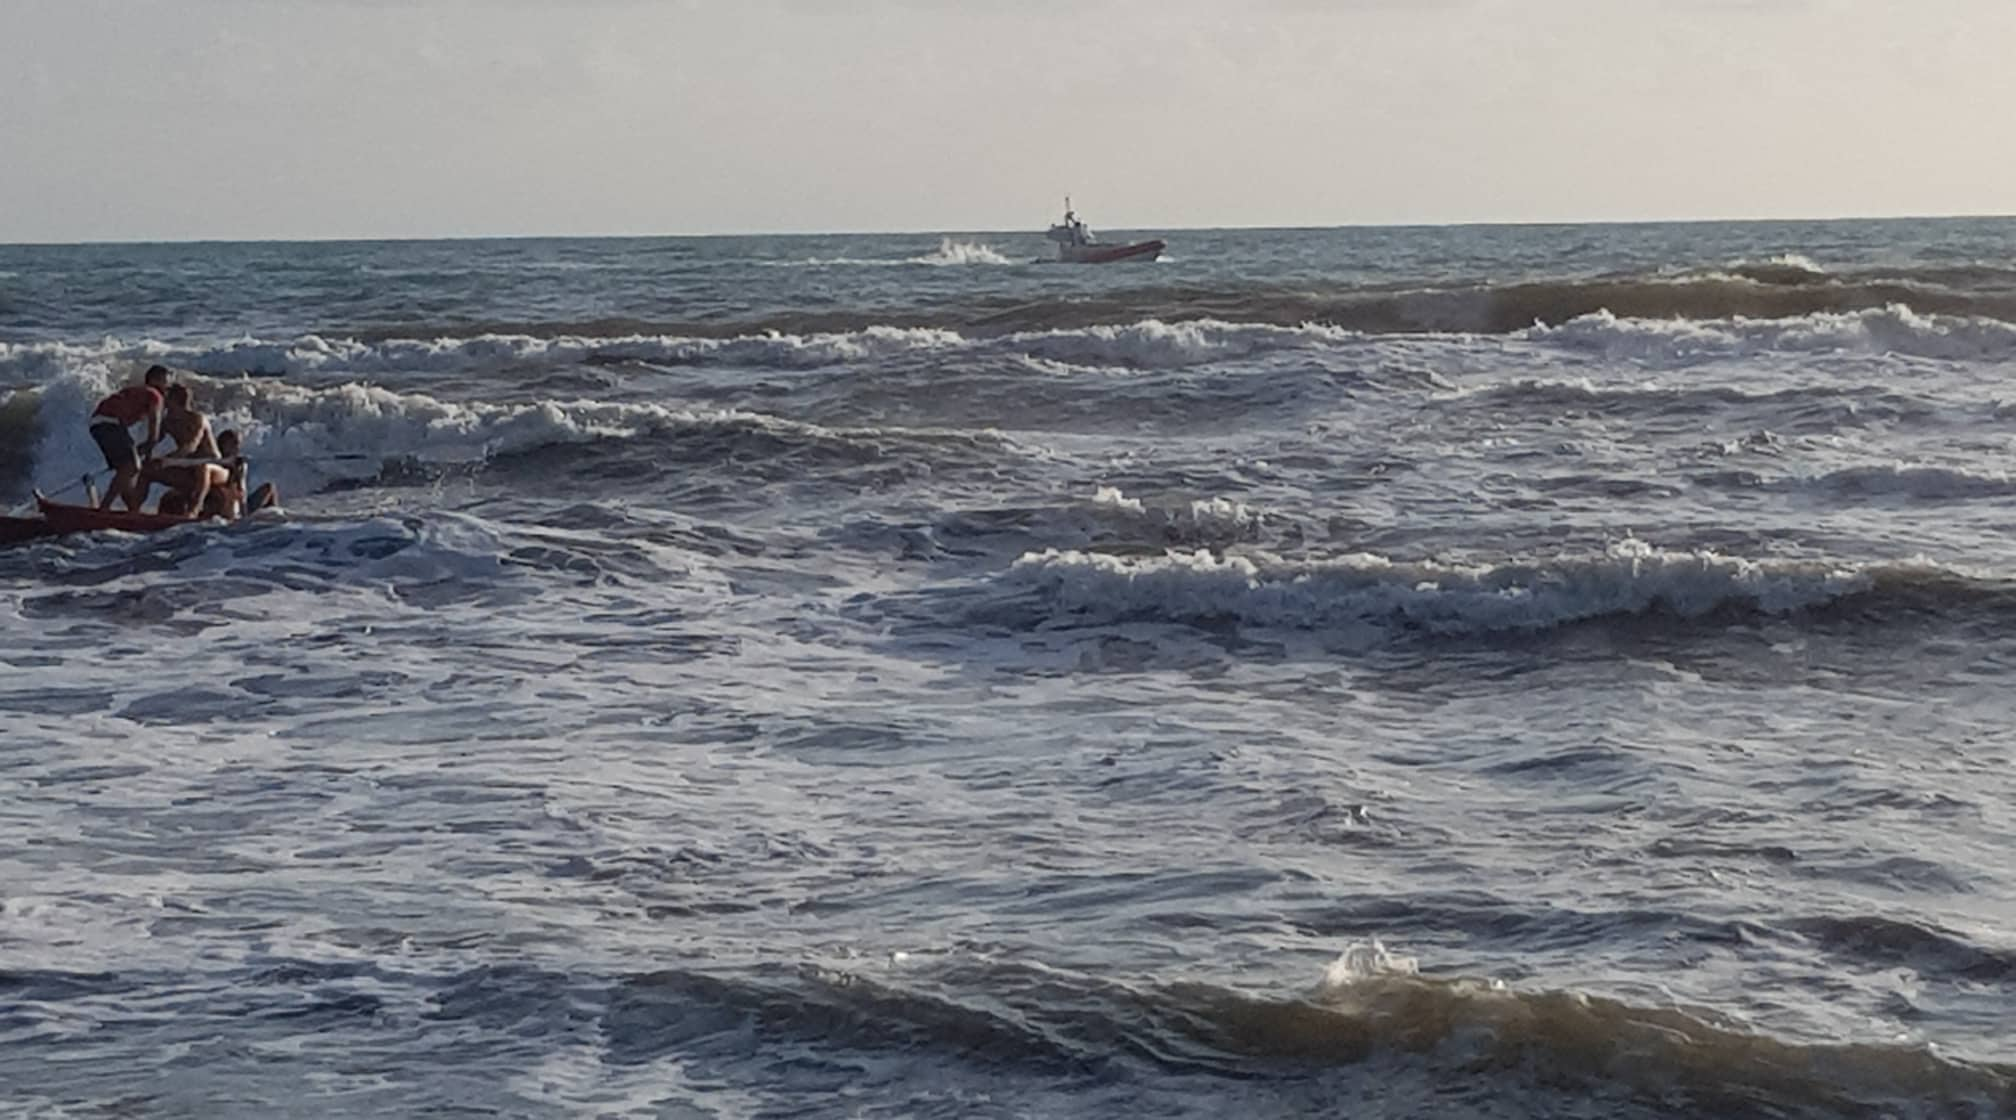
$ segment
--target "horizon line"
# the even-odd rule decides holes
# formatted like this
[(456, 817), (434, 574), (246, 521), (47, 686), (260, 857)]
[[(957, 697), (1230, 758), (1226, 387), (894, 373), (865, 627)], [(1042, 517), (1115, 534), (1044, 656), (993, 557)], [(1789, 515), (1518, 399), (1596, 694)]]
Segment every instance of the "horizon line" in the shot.
[[(995, 235), (1042, 237), (1041, 230), (1023, 227), (1010, 229), (954, 228), (925, 229), (753, 230), (703, 232), (541, 233), (458, 233), (431, 235), (331, 235), (251, 237), (88, 238), (84, 239), (0, 241), (0, 248), (47, 248), (107, 246), (310, 244), (571, 240), (740, 239), (744, 238)], [(1240, 231), (1251, 232), (1301, 232), (1358, 229), (1414, 230), (1419, 229), (1589, 227), (1731, 224), (1811, 224), (1865, 222), (2004, 220), (2016, 217), (2016, 213), (1953, 213), (1871, 214), (1789, 217), (1781, 216), (1495, 220), (1351, 222), (1322, 225), (1152, 225), (1095, 227), (1109, 231), (1191, 233)]]

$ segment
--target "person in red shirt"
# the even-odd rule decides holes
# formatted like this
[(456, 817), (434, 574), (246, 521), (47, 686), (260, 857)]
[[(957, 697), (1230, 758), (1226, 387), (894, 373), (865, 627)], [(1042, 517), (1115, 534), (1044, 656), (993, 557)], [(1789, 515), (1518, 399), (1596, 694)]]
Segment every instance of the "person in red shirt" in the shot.
[[(89, 431), (114, 475), (99, 505), (99, 509), (109, 509), (115, 498), (123, 500), (128, 511), (139, 511), (145, 494), (138, 486), (143, 458), (149, 458), (161, 437), (165, 389), (169, 382), (169, 372), (164, 366), (154, 365), (147, 370), (142, 385), (122, 388), (99, 402), (90, 418)], [(134, 443), (130, 428), (144, 421), (147, 427), (145, 444), (138, 446)]]

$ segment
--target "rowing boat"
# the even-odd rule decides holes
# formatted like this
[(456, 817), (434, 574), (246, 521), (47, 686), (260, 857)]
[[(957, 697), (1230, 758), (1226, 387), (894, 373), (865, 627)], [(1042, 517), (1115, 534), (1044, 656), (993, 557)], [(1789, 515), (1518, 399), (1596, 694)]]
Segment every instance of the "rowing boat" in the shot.
[(200, 519), (178, 515), (102, 509), (88, 505), (74, 505), (53, 501), (38, 492), (35, 496), (40, 517), (0, 517), (0, 545), (11, 545), (49, 537), (86, 532), (117, 531), (149, 534)]
[(182, 515), (124, 511), (58, 503), (37, 494), (37, 504), (44, 520), (58, 533), (86, 532), (112, 530), (144, 533), (164, 530), (198, 519)]

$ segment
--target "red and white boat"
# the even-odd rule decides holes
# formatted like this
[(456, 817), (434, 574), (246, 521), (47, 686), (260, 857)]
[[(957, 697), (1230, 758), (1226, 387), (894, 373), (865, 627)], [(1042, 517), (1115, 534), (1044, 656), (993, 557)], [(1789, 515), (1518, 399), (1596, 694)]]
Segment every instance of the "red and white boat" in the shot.
[(56, 502), (38, 493), (35, 497), (40, 517), (0, 517), (0, 545), (16, 544), (38, 539), (71, 534), (112, 530), (139, 533), (157, 532), (200, 519), (183, 516), (98, 508), (94, 505), (74, 505)]
[(1130, 260), (1154, 261), (1166, 247), (1164, 240), (1156, 239), (1126, 244), (1101, 243), (1076, 215), (1067, 196), (1063, 222), (1050, 227), (1046, 236), (1058, 244), (1058, 261), (1065, 263), (1108, 263)]

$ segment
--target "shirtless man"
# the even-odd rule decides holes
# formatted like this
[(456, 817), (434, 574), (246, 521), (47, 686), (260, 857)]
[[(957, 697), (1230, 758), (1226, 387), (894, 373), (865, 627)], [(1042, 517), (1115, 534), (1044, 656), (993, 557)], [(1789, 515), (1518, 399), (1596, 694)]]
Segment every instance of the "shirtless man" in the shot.
[[(115, 499), (122, 499), (129, 511), (138, 511), (146, 496), (146, 488), (141, 482), (144, 458), (150, 457), (162, 434), (164, 400), (163, 391), (169, 389), (169, 370), (156, 364), (147, 370), (142, 385), (122, 388), (99, 402), (90, 418), (89, 431), (114, 475), (98, 508), (109, 509)], [(130, 429), (144, 420), (148, 428), (144, 444), (135, 445)]]
[(216, 460), (222, 458), (207, 417), (193, 408), (191, 391), (186, 383), (168, 387), (165, 397), (165, 414), (160, 424), (161, 433), (174, 441), (174, 447), (167, 455), (142, 467), (139, 495), (143, 501), (148, 487), (157, 482), (187, 496), (186, 509), (201, 510), (213, 487), (227, 485), (230, 480), (230, 470)]

